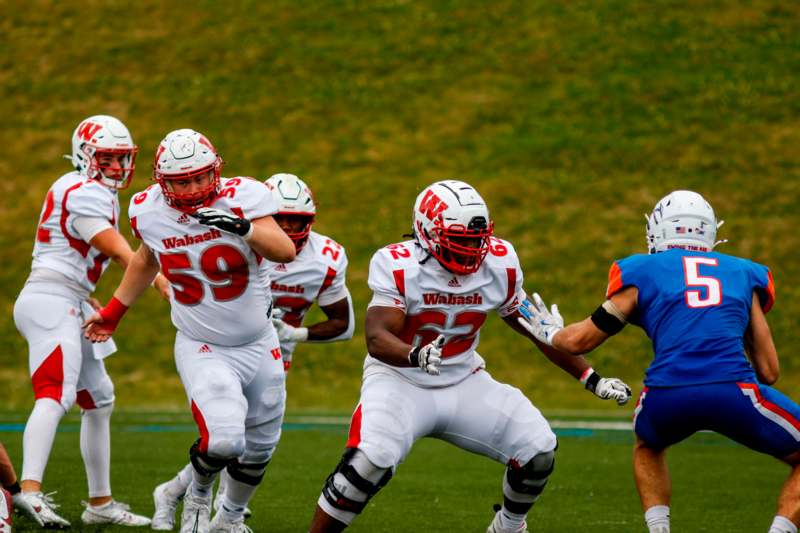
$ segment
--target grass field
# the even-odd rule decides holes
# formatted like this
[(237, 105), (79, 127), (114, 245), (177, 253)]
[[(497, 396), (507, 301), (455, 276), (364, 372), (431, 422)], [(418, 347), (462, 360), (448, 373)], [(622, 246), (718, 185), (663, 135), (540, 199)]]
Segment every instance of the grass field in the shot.
[[(751, 257), (772, 266), (779, 300), (769, 318), (781, 354), (784, 389), (800, 387), (795, 317), (800, 313), (800, 273), (797, 201), (800, 196), (800, 75), (800, 3), (782, 0), (608, 1), (452, 1), (166, 2), (0, 2), (0, 115), (5, 119), (0, 134), (0, 254), (0, 341), (0, 405), (25, 409), (31, 404), (24, 344), (11, 321), (12, 304), (27, 275), (33, 236), (46, 188), (69, 166), (59, 155), (67, 152), (70, 132), (84, 116), (103, 112), (117, 115), (127, 123), (141, 148), (134, 184), (121, 201), (148, 184), (153, 149), (167, 131), (188, 125), (207, 134), (227, 161), (226, 174), (265, 177), (277, 171), (294, 171), (309, 181), (320, 203), (317, 229), (346, 245), (350, 259), (349, 280), (358, 319), (354, 340), (299, 352), (290, 409), (348, 410), (356, 399), (363, 355), (362, 314), (370, 295), (366, 283), (368, 259), (379, 246), (399, 240), (410, 224), (411, 206), (418, 191), (433, 180), (457, 177), (472, 183), (486, 196), (499, 235), (517, 245), (528, 289), (558, 303), (567, 320), (583, 319), (601, 301), (611, 260), (644, 249), (643, 213), (672, 188), (694, 188), (706, 195), (726, 222), (720, 237), (731, 239), (721, 250)], [(166, 306), (151, 293), (128, 314), (117, 336), (121, 354), (108, 361), (121, 408), (178, 408), (184, 395), (174, 373), (171, 327)], [(496, 319), (483, 328), (481, 350), (495, 376), (515, 384), (546, 407), (603, 408), (535, 353)], [(631, 329), (591, 357), (602, 373), (617, 373), (636, 386), (652, 355), (643, 334)], [(97, 293), (107, 299), (121, 273), (112, 264)]]
[[(422, 439), (387, 487), (376, 496), (350, 529), (354, 532), (391, 532), (420, 531), (483, 532), (493, 516), (491, 505), (501, 499), (502, 466), (482, 457), (467, 453), (441, 441)], [(670, 457), (675, 495), (672, 505), (673, 531), (746, 533), (766, 530), (774, 512), (774, 500), (788, 470), (771, 458), (757, 455), (714, 434), (699, 434), (671, 451)], [(632, 436), (629, 431), (555, 429), (560, 438), (555, 472), (530, 517), (531, 532), (611, 531), (621, 533), (644, 531), (643, 522), (632, 478), (630, 462)], [(345, 425), (320, 426), (289, 416), (279, 448), (251, 505), (254, 515), (249, 522), (255, 531), (300, 532), (308, 526), (322, 483), (337, 462), (346, 436)], [(190, 419), (172, 414), (126, 413), (114, 415), (112, 482), (115, 497), (132, 505), (134, 510), (148, 514), (152, 512), (151, 491), (156, 484), (170, 477), (186, 462), (188, 446), (196, 436)], [(80, 500), (86, 497), (85, 479), (79, 451), (77, 416), (68, 418), (58, 436), (45, 481), (47, 491), (57, 490), (64, 516), (73, 522), (73, 530), (100, 531), (131, 531), (124, 528), (82, 528), (79, 522)], [(13, 459), (20, 458), (19, 434), (7, 432), (25, 417), (11, 415), (0, 421), (0, 440), (5, 442)], [(19, 519), (18, 531), (32, 531), (31, 523)]]

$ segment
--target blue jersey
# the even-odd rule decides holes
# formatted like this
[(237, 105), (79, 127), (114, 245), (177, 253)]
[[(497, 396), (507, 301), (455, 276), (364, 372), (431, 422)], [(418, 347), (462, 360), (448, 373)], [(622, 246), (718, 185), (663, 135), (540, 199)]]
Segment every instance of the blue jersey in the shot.
[(685, 386), (729, 381), (756, 382), (756, 376), (746, 357), (744, 349), (744, 335), (749, 323), (753, 291), (757, 292), (764, 312), (769, 311), (774, 301), (774, 288), (771, 275), (767, 267), (745, 259), (714, 252), (699, 252), (674, 249), (651, 255), (634, 255), (613, 263), (609, 275), (608, 297), (631, 285), (638, 289), (637, 311), (628, 321), (643, 328), (653, 343), (654, 359), (646, 373), (645, 385), (649, 387)]

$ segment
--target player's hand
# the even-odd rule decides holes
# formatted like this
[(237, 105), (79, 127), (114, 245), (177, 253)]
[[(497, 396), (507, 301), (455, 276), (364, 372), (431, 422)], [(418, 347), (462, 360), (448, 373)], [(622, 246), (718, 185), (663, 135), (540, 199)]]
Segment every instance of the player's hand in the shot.
[(92, 297), (88, 297), (86, 300), (95, 311), (99, 311), (102, 307), (100, 303), (96, 298)]
[(279, 341), (284, 342), (305, 342), (308, 338), (308, 328), (302, 327), (295, 327), (288, 324), (277, 318), (272, 318), (272, 322), (277, 334)]
[(99, 311), (97, 311), (83, 323), (84, 333), (85, 338), (89, 339), (94, 343), (107, 341), (111, 336), (115, 330), (118, 323), (114, 322), (106, 322)]
[(549, 311), (538, 293), (534, 293), (532, 302), (528, 299), (524, 300), (519, 309), (521, 317), (518, 317), (518, 322), (532, 335), (538, 340), (548, 345), (552, 345), (552, 340), (556, 333), (564, 328), (564, 321), (559, 312), (557, 305), (554, 303)]
[(597, 383), (593, 392), (597, 396), (602, 399), (613, 399), (621, 406), (626, 404), (630, 400), (632, 393), (628, 385), (618, 378), (601, 378)]
[(232, 213), (219, 209), (207, 207), (197, 209), (193, 215), (200, 223), (209, 226), (215, 227), (224, 231), (235, 234), (247, 239), (252, 235), (253, 229), (251, 222), (247, 219), (241, 218)]
[(108, 304), (97, 311), (82, 324), (82, 328), (84, 328), (84, 336), (93, 342), (105, 342), (110, 338), (128, 307), (120, 302), (116, 297), (112, 297)]
[(430, 375), (439, 375), (440, 371), (439, 366), (442, 360), (441, 349), (444, 344), (444, 336), (440, 334), (434, 341), (420, 347), (413, 348), (409, 354), (409, 362), (412, 367), (418, 367)]
[(160, 273), (156, 275), (156, 276), (153, 282), (153, 287), (157, 290), (159, 294), (164, 300), (169, 301), (170, 299), (170, 292), (171, 290), (169, 281)]

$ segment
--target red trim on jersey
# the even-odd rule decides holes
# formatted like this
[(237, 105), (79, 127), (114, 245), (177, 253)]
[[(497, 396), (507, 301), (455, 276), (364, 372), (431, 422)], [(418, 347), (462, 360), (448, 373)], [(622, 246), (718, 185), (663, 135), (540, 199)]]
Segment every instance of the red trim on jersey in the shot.
[(134, 216), (130, 218), (130, 224), (132, 231), (134, 235), (137, 239), (142, 240), (142, 237), (138, 229), (138, 223), (137, 218), (138, 217)]
[(318, 297), (326, 290), (331, 286), (337, 274), (336, 270), (330, 267), (328, 267), (325, 277), (317, 295)]
[(62, 210), (60, 220), (60, 224), (62, 232), (71, 247), (78, 251), (82, 257), (86, 258), (91, 247), (89, 244), (82, 240), (74, 237), (67, 231), (67, 220), (70, 214), (67, 205), (68, 197), (70, 193), (83, 185), (83, 182), (78, 182), (66, 190), (63, 196), (61, 204)]
[(401, 270), (394, 270), (393, 273), (394, 281), (400, 295), (405, 297), (405, 289), (404, 270), (400, 269)]
[(62, 393), (64, 376), (63, 371), (63, 352), (59, 344), (45, 359), (32, 375), (32, 383), (35, 399), (50, 398), (60, 403), (62, 398)]
[(766, 302), (762, 302), (762, 306), (764, 313), (769, 312), (773, 306), (775, 301), (775, 290), (773, 277), (771, 271), (768, 270), (768, 284), (765, 290), (762, 291), (766, 297)]
[(54, 195), (52, 190), (49, 190), (46, 196), (45, 205), (45, 209), (41, 217), (40, 224), (37, 230), (37, 242), (48, 243), (50, 242), (50, 231), (42, 226), (50, 216), (54, 208)]
[(202, 453), (206, 453), (208, 449), (209, 439), (209, 435), (206, 423), (201, 412), (194, 401), (193, 399), (191, 405), (192, 414), (200, 433), (199, 452)]
[(231, 211), (238, 217), (243, 219), (245, 218), (244, 213), (241, 207), (231, 207)]
[(348, 439), (346, 443), (346, 448), (357, 448), (361, 441), (362, 406), (360, 403), (356, 409), (352, 417), (349, 432)]
[(766, 409), (774, 413), (787, 421), (796, 429), (800, 432), (800, 420), (797, 419), (788, 412), (779, 406), (767, 400), (763, 397), (757, 384), (751, 383), (736, 383), (742, 389), (747, 389), (752, 390), (758, 403), (759, 404)]
[(614, 262), (611, 267), (609, 271), (608, 278), (608, 285), (606, 294), (606, 298), (609, 298), (617, 292), (622, 288), (622, 274), (618, 264)]
[(87, 410), (96, 408), (96, 406), (91, 395), (88, 390), (82, 389), (77, 392), (77, 402), (79, 406), (83, 409)]
[(505, 299), (500, 307), (504, 306), (515, 296), (515, 292), (516, 278), (517, 276), (515, 268), (507, 268), (506, 270), (508, 283), (507, 288), (507, 294)]

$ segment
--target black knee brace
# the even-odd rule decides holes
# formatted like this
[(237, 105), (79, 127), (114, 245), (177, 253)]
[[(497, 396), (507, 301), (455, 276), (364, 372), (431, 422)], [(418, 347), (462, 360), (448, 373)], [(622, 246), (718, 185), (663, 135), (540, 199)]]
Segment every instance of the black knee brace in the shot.
[[(360, 475), (352, 465), (351, 461), (358, 450), (357, 448), (347, 448), (339, 463), (333, 472), (328, 477), (323, 488), (322, 493), (329, 504), (338, 509), (359, 514), (369, 501), (392, 477), (392, 469), (387, 470), (377, 483), (373, 483)], [(366, 495), (365, 501), (358, 501), (348, 497), (335, 486), (334, 479), (337, 473), (342, 475), (348, 483)]]
[(224, 468), (230, 462), (226, 459), (214, 458), (205, 453), (199, 451), (200, 438), (191, 447), (189, 451), (190, 455), (190, 459), (193, 466), (199, 473), (205, 476), (213, 476)]
[(505, 498), (505, 504), (509, 511), (523, 514), (527, 512), (544, 489), (547, 483), (548, 478), (553, 471), (555, 458), (554, 450), (536, 455), (524, 465), (520, 466), (515, 463), (509, 463), (506, 473), (506, 480), (511, 490), (520, 495), (519, 500), (524, 494), (527, 501), (515, 501), (507, 496)]
[(229, 476), (234, 480), (254, 486), (257, 486), (262, 480), (269, 461), (261, 463), (241, 463), (236, 459), (232, 459), (227, 465), (227, 471)]

